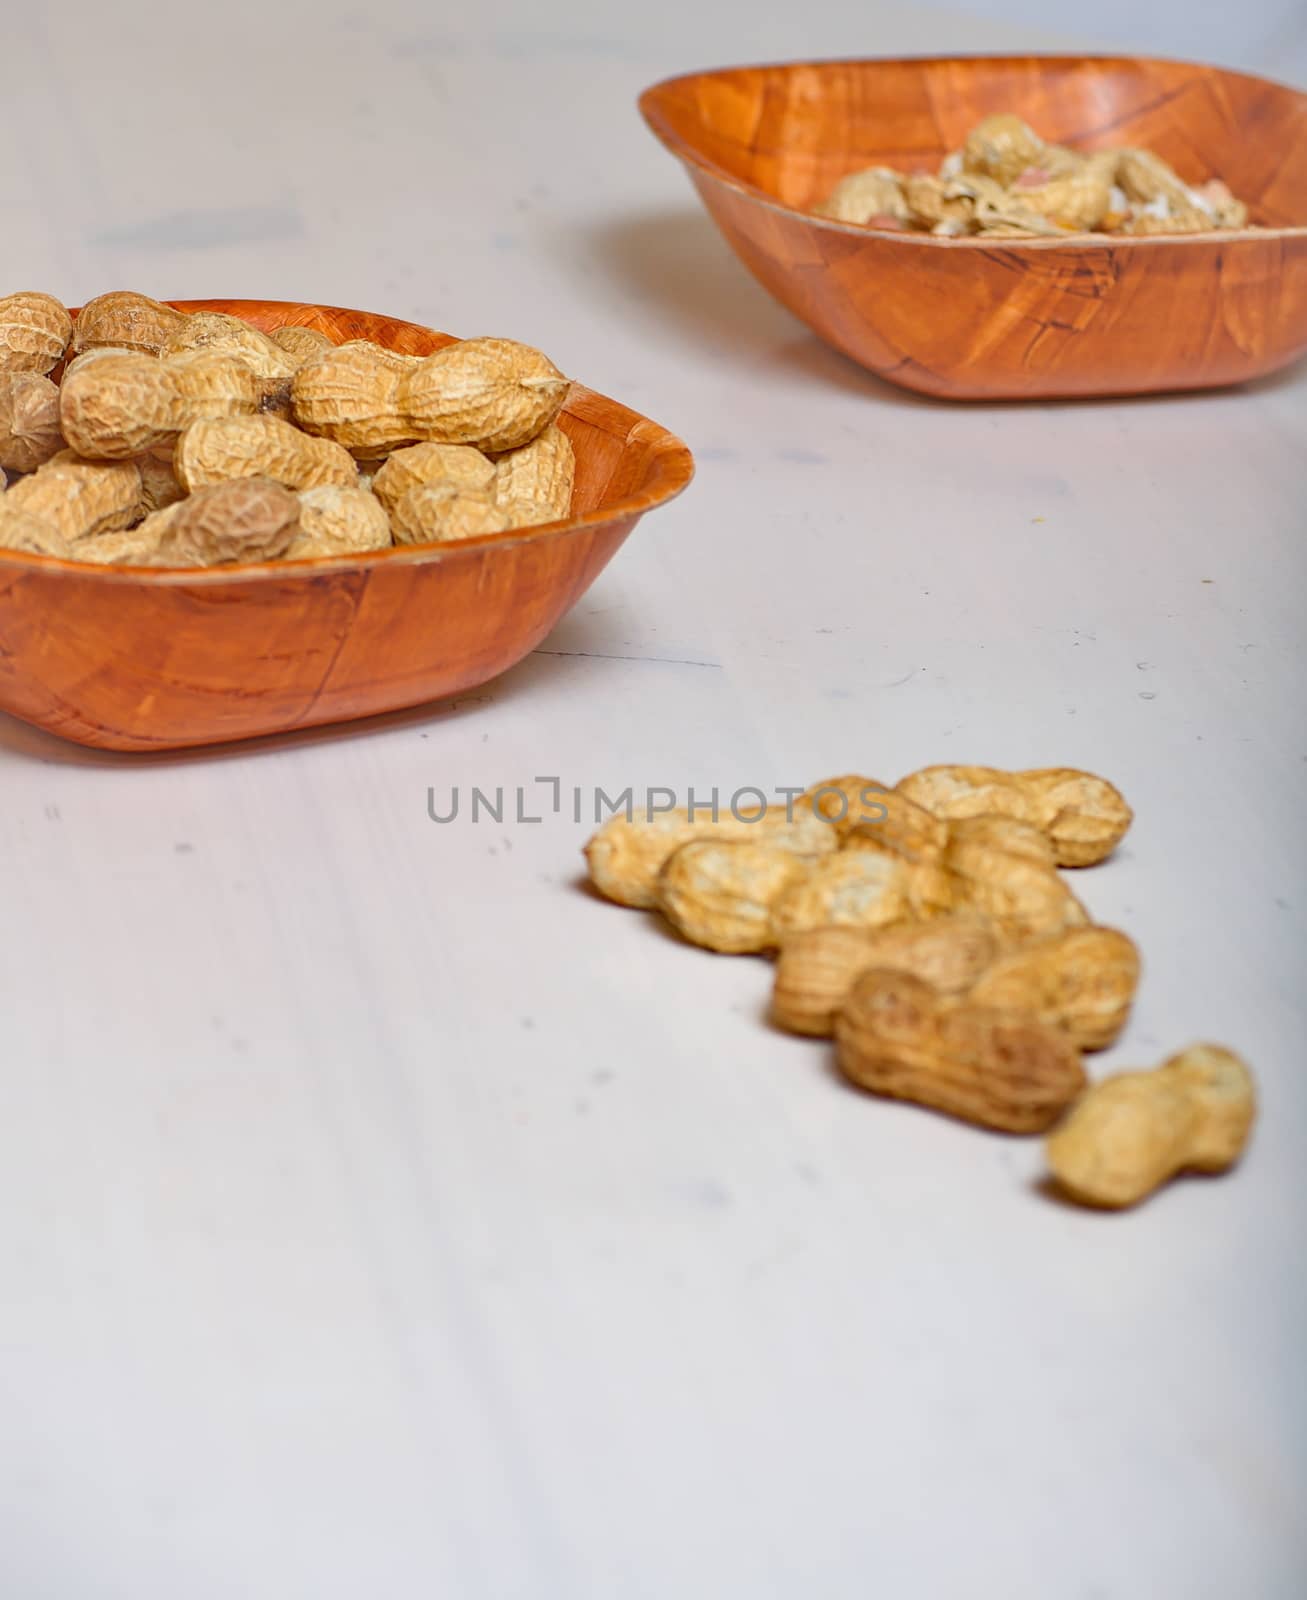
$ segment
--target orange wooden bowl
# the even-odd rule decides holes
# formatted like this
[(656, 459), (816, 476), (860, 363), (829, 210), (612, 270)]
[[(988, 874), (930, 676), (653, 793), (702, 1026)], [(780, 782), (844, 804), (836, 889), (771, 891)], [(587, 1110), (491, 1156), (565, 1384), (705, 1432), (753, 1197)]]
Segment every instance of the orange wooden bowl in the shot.
[[(0, 709), (79, 743), (115, 750), (154, 751), (239, 740), (407, 708), (484, 683), (525, 657), (584, 593), (645, 512), (669, 501), (689, 484), (694, 468), (688, 449), (663, 428), (614, 401), (575, 385), (560, 421), (578, 457), (572, 517), (541, 529), (484, 536), (445, 546), (405, 547), (358, 556), (181, 571), (102, 568), (0, 549)], [(364, 337), (405, 353), (429, 354), (452, 342), (451, 336), (387, 317), (331, 307), (264, 301), (172, 301), (179, 309), (227, 311), (268, 330), (291, 323), (319, 328), (337, 342)]]
[[(828, 62), (711, 71), (668, 80), (646, 91), (639, 105), (652, 130), (685, 164), (707, 208), (742, 261), (771, 293), (833, 346), (893, 383), (951, 399), (1108, 395), (1227, 385), (1272, 372), (1307, 350), (1307, 95), (1246, 74), (1175, 62), (1124, 58), (979, 57)], [(1248, 205), (1262, 231), (1128, 239), (1083, 234), (1070, 239), (990, 240), (884, 233), (818, 218), (807, 211), (852, 170), (876, 164), (932, 170), (982, 116), (1015, 111), (1047, 139), (1093, 149), (1114, 145), (1149, 146), (1193, 182), (1219, 175)]]

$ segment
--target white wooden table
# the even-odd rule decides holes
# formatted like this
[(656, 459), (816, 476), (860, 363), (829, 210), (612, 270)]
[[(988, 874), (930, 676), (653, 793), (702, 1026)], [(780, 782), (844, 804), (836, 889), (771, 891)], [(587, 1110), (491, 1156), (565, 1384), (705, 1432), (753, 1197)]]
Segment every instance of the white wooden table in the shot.
[[(635, 92), (668, 71), (735, 59), (1010, 44), (1012, 32), (849, 3), (750, 12), (750, 28), (683, 0), (655, 14), (578, 4), (560, 18), (520, 1), (498, 28), (406, 7), (230, 4), (202, 18), (24, 15), (6, 22), (6, 279), (78, 299), (106, 288), (311, 298), (539, 342), (568, 370), (683, 433), (700, 459), (693, 491), (644, 525), (575, 613), (516, 672), (459, 702), (357, 729), (183, 758), (109, 759), (0, 721), (0, 1585), (12, 1600), (600, 1600), (1147, 1599), (1299, 1596), (1307, 1567), (1302, 1173), (1307, 1140), (1301, 977), (1305, 869), (1302, 609), (1307, 373), (1238, 393), (1118, 404), (947, 409), (880, 386), (810, 337), (744, 276), (633, 112)], [(426, 793), (500, 785), (768, 787), (858, 768), (886, 779), (942, 759), (1098, 768), (1126, 790), (1139, 818), (1117, 860), (1077, 882), (1094, 913), (1140, 939), (1148, 968), (1128, 1040), (1093, 1069), (1145, 1063), (1203, 1036), (1243, 1049), (1259, 1071), (1264, 1112), (1245, 1166), (1227, 1180), (1183, 1183), (1128, 1217), (1086, 1215), (1041, 1195), (1039, 1142), (997, 1138), (842, 1089), (823, 1050), (762, 1026), (769, 968), (692, 951), (579, 888), (581, 825), (432, 824)]]

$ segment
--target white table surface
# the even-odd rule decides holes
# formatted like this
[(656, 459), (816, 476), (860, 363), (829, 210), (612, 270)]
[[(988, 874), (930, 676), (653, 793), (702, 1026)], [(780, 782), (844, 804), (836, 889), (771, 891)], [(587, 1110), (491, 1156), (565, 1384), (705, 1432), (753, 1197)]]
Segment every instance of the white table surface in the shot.
[[(6, 19), (4, 276), (76, 300), (108, 288), (320, 299), (540, 343), (568, 370), (683, 433), (700, 459), (693, 490), (640, 530), (544, 648), (483, 692), (375, 725), (177, 759), (101, 757), (0, 719), (0, 1591), (10, 1600), (417, 1600), (796, 1600), (1297, 1597), (1307, 1572), (1302, 1003), (1304, 792), (1302, 607), (1307, 373), (1230, 394), (1109, 404), (948, 409), (881, 386), (816, 341), (746, 278), (632, 109), (637, 90), (669, 71), (733, 59), (1009, 44), (1032, 36), (880, 6), (757, 7), (747, 32), (707, 6), (502, 8), (498, 27), (421, 8), (233, 3), (195, 17), (134, 8)], [(1139, 938), (1148, 970), (1126, 1041), (1093, 1068), (1149, 1063), (1197, 1037), (1230, 1042), (1256, 1065), (1265, 1104), (1247, 1162), (1227, 1180), (1182, 1183), (1128, 1217), (1083, 1214), (1040, 1194), (1041, 1149), (843, 1090), (824, 1050), (761, 1025), (770, 968), (690, 950), (578, 887), (583, 825), (433, 825), (426, 796), (559, 775), (566, 786), (798, 784), (853, 768), (886, 778), (942, 760), (1096, 768), (1124, 787), (1139, 819), (1113, 863), (1076, 881), (1093, 912)]]

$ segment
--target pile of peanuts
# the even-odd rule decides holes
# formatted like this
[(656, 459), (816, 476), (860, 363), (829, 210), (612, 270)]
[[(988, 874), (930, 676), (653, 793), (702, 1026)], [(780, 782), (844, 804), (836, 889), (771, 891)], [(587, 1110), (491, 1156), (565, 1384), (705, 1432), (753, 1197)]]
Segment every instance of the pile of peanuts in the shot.
[(610, 901), (658, 910), (687, 941), (718, 952), (776, 955), (771, 1014), (777, 1027), (834, 1041), (840, 1072), (860, 1089), (929, 1107), (986, 1128), (1017, 1134), (1047, 1133), (1048, 1164), (1062, 1193), (1086, 1205), (1112, 1209), (1136, 1204), (1180, 1171), (1222, 1172), (1238, 1160), (1256, 1114), (1252, 1077), (1240, 1057), (1218, 1045), (1195, 1044), (1150, 1071), (1124, 1072), (1089, 1085), (1081, 1055), (1113, 1045), (1128, 1019), (1139, 977), (1139, 953), (1126, 933), (1095, 925), (1059, 870), (1088, 868), (1108, 857), (1128, 829), (1133, 813), (1115, 786), (1090, 773), (1064, 768), (1017, 771), (953, 765), (922, 768), (891, 788), (856, 774), (817, 783), (792, 804), (751, 814), (614, 816), (585, 846), (591, 882)]
[(337, 345), (312, 327), (281, 327), (268, 334), (233, 316), (210, 312), (186, 314), (138, 293), (114, 292), (90, 301), (75, 318), (52, 296), (25, 291), (0, 301), (0, 547), (107, 566), (188, 567), (359, 554), (392, 546), (442, 543), (554, 522), (569, 516), (576, 470), (572, 445), (557, 422), (570, 382), (538, 351), (506, 339), (481, 338), (455, 343), (429, 357), (404, 355), (363, 340)]
[(874, 167), (848, 175), (814, 211), (821, 217), (885, 230), (996, 237), (1063, 236), (1085, 231), (1138, 236), (1248, 227), (1248, 210), (1219, 178), (1200, 185), (1187, 185), (1161, 157), (1145, 149), (1116, 148), (1085, 153), (1044, 141), (1018, 116), (1002, 114), (987, 117), (971, 131), (961, 148), (948, 155), (936, 173), (903, 174), (889, 167)]

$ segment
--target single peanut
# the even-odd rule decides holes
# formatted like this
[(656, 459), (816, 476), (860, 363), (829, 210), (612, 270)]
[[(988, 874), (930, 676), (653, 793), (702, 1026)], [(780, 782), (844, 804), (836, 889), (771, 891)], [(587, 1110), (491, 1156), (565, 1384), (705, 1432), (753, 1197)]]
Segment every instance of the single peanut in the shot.
[(173, 439), (198, 420), (258, 413), (263, 396), (261, 381), (246, 361), (215, 352), (197, 351), (165, 360), (133, 352), (105, 351), (75, 362), (65, 375), (61, 396), (61, 422), (65, 438), (78, 453), (98, 458), (119, 459), (140, 455)]
[(839, 1069), (856, 1085), (879, 1094), (915, 1102), (982, 1126), (1012, 1133), (1034, 1133), (1046, 1129), (1076, 1097), (1086, 1083), (1080, 1057), (1070, 1039), (1023, 1013), (941, 999), (929, 984), (911, 974), (873, 969), (858, 978), (835, 1021)]
[(657, 902), (667, 919), (688, 941), (722, 953), (753, 953), (773, 948), (777, 942), (770, 911), (774, 903), (812, 870), (813, 860), (773, 843), (757, 843), (704, 838), (692, 841), (675, 850), (660, 869), (657, 887)]
[(1066, 1195), (1088, 1206), (1119, 1208), (1135, 1205), (1184, 1170), (1215, 1174), (1231, 1167), (1244, 1150), (1256, 1112), (1255, 1088), (1248, 1066), (1234, 1053), (1218, 1045), (1197, 1044), (1173, 1056), (1155, 1070), (1126, 1072), (1112, 1076), (1088, 1089), (1046, 1141), (1046, 1156), (1055, 1178)]
[(675, 850), (697, 838), (770, 844), (810, 857), (835, 852), (838, 842), (835, 830), (805, 807), (772, 806), (759, 813), (740, 804), (734, 809), (718, 806), (715, 814), (697, 805), (692, 816), (687, 808), (642, 814), (615, 813), (583, 847), (591, 883), (608, 899), (634, 908), (652, 908), (658, 904), (658, 878), (661, 868)]
[(508, 514), (496, 505), (491, 495), (485, 491), (461, 490), (442, 482), (419, 486), (407, 492), (395, 505), (390, 517), (395, 543), (414, 545), (452, 542), (507, 531), (510, 525)]
[(75, 354), (99, 348), (125, 350), (158, 356), (168, 341), (186, 322), (186, 315), (147, 296), (128, 291), (114, 291), (89, 300), (78, 314), (73, 331), (72, 349)]
[(44, 293), (21, 292), (0, 298), (0, 373), (31, 372), (44, 375), (50, 372), (63, 357), (72, 335), (72, 318), (60, 301)]
[(247, 361), (262, 378), (271, 380), (290, 379), (299, 364), (268, 335), (236, 317), (217, 312), (198, 312), (185, 317), (165, 341), (159, 353), (163, 359), (197, 350), (207, 350), (238, 357)]
[(965, 834), (950, 838), (942, 862), (955, 887), (954, 904), (990, 918), (1007, 941), (1018, 943), (1089, 923), (1089, 915), (1054, 868), (1026, 854), (1017, 854)]
[(1093, 865), (1109, 856), (1128, 830), (1134, 813), (1118, 790), (1105, 779), (1074, 769), (1034, 769), (1015, 774), (1035, 807), (1034, 820), (1050, 839), (1059, 865), (1069, 867)]
[(266, 477), (296, 491), (331, 483), (356, 487), (359, 475), (353, 459), (344, 448), (323, 438), (310, 436), (279, 418), (262, 414), (201, 419), (188, 426), (177, 441), (174, 464), (179, 481), (191, 492), (208, 485), (240, 477)]
[(46, 377), (34, 372), (0, 372), (0, 468), (19, 473), (31, 472), (64, 448), (65, 442), (60, 431), (60, 400), (58, 387)]
[(426, 442), (395, 451), (382, 464), (373, 479), (373, 489), (388, 511), (392, 512), (406, 493), (415, 488), (429, 484), (444, 483), (461, 490), (490, 491), (496, 480), (496, 466), (478, 450), (470, 446)]
[(924, 768), (899, 782), (898, 791), (947, 821), (986, 814), (1006, 815), (1039, 827), (1050, 840), (1059, 866), (1093, 865), (1110, 854), (1130, 826), (1132, 811), (1115, 787), (1102, 778), (1076, 769), (1054, 768), (1010, 772), (994, 768), (946, 765)]
[(1001, 944), (993, 930), (982, 921), (963, 915), (922, 922), (898, 922), (875, 928), (833, 925), (812, 928), (788, 936), (782, 942), (773, 982), (771, 1018), (777, 1026), (802, 1034), (826, 1037), (833, 1032), (835, 1016), (855, 982), (864, 971), (879, 969), (906, 972), (927, 982), (945, 999), (964, 995), (999, 954)]
[(288, 325), (272, 330), (268, 335), (271, 340), (291, 357), (297, 366), (317, 357), (334, 347), (334, 343), (328, 335), (314, 328), (296, 325)]
[(1032, 943), (997, 959), (978, 979), (969, 997), (973, 1003), (1026, 1012), (1067, 1033), (1082, 1051), (1105, 1049), (1114, 1042), (1126, 1023), (1138, 983), (1140, 965), (1138, 948), (1125, 934), (1111, 928), (1087, 927), (1073, 929)]
[(126, 528), (136, 519), (141, 505), (141, 474), (133, 461), (111, 462), (83, 460), (70, 450), (63, 450), (8, 490), (0, 504), (0, 515), (22, 512), (53, 528), (69, 545), (103, 532)]
[(153, 565), (203, 567), (240, 562), (264, 562), (283, 555), (296, 535), (301, 504), (294, 494), (269, 478), (240, 477), (201, 487), (184, 499), (152, 515), (132, 531), (143, 544), (156, 540)]
[(360, 457), (376, 456), (419, 440), (473, 445), (487, 452), (506, 452), (530, 441), (553, 421), (568, 395), (569, 382), (538, 350), (503, 339), (473, 339), (456, 343), (426, 358), (401, 357), (364, 342), (345, 344), (300, 367), (292, 383), (292, 414), (299, 426), (339, 442)]
[(568, 437), (556, 423), (550, 423), (534, 440), (499, 457), (494, 476), (494, 493), (497, 503), (511, 511), (515, 501), (528, 502), (536, 508), (535, 521), (541, 523), (565, 519), (570, 514), (575, 478), (575, 453)]
[(329, 484), (300, 492), (299, 530), (285, 552), (285, 560), (301, 560), (364, 552), (389, 547), (392, 543), (390, 524), (384, 507), (375, 495), (359, 487)]

